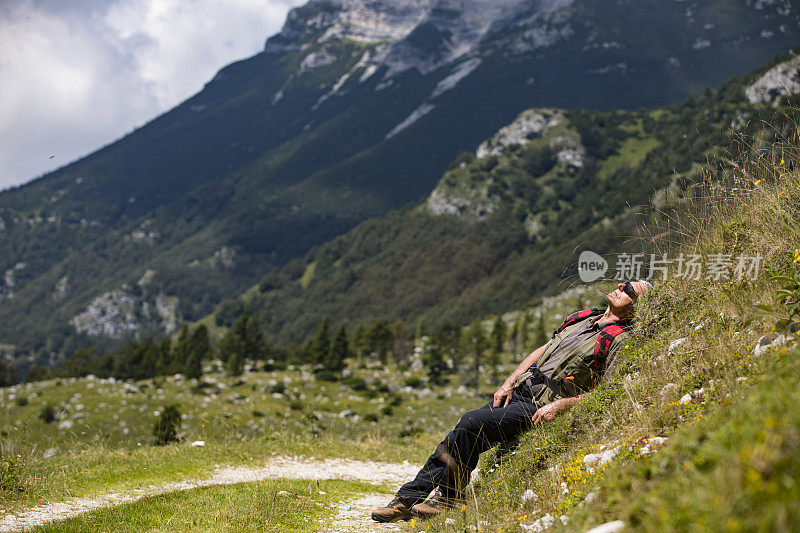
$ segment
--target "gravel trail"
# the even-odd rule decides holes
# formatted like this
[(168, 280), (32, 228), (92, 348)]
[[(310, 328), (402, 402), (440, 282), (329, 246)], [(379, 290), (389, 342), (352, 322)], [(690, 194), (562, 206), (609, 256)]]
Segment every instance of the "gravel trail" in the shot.
[(337, 515), (329, 523), (319, 526), (318, 533), (351, 533), (396, 532), (404, 530), (399, 523), (383, 524), (374, 522), (370, 517), (370, 511), (375, 508), (386, 504), (393, 498), (394, 494), (382, 494), (376, 493), (365, 495), (339, 503)]
[[(17, 514), (11, 514), (0, 517), (0, 532), (23, 531), (49, 522), (73, 517), (83, 513), (102, 508), (133, 502), (148, 496), (209, 486), (259, 481), (276, 478), (306, 479), (310, 480), (341, 479), (377, 484), (400, 485), (415, 475), (418, 468), (408, 463), (385, 463), (344, 459), (327, 459), (323, 460), (301, 457), (274, 457), (261, 467), (235, 467), (218, 469), (210, 478), (188, 480), (148, 486), (143, 488), (104, 494), (96, 497), (81, 497), (62, 502), (43, 504)], [(352, 520), (365, 522), (361, 527), (371, 526), (368, 514), (369, 509), (388, 501), (392, 495), (373, 495), (342, 502), (338, 510), (343, 520)], [(373, 529), (342, 529), (347, 523), (342, 524), (338, 518), (328, 525), (332, 528), (325, 531), (391, 531), (397, 528), (375, 524)]]

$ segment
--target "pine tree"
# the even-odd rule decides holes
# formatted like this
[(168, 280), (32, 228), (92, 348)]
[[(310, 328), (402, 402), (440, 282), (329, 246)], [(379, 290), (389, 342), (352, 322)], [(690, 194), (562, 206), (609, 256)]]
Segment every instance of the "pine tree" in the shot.
[(473, 364), (475, 383), (475, 390), (477, 396), (479, 394), (480, 374), (480, 361), (487, 346), (487, 340), (480, 321), (476, 318), (468, 327), (464, 334), (464, 343), (473, 356)]
[(237, 354), (241, 356), (245, 350), (243, 341), (239, 336), (234, 329), (230, 329), (224, 334), (219, 343), (219, 347), (220, 359), (226, 364)]
[(227, 361), (225, 366), (226, 372), (229, 376), (240, 376), (243, 372), (244, 362), (244, 358), (241, 352), (236, 352), (231, 354)]
[(158, 349), (159, 357), (157, 363), (156, 362), (158, 375), (164, 375), (168, 373), (168, 367), (171, 361), (172, 355), (172, 341), (169, 336), (165, 336), (159, 344), (159, 351)]
[(431, 382), (436, 385), (442, 385), (446, 384), (448, 380), (441, 375), (447, 367), (442, 349), (438, 344), (431, 344), (423, 357), (423, 361), (427, 368), (429, 378)]
[(503, 351), (503, 347), (505, 340), (506, 326), (501, 317), (496, 317), (490, 337), (490, 362), (492, 369), (492, 379), (493, 383), (497, 383), (498, 379), (498, 366), (500, 362), (500, 358)]
[(244, 348), (244, 355), (255, 360), (261, 360), (266, 358), (267, 352), (267, 346), (258, 324), (257, 320), (246, 311), (244, 311), (234, 328), (237, 334), (242, 340)]
[(323, 364), (330, 350), (330, 322), (329, 317), (326, 316), (311, 346), (310, 353), (310, 362), (315, 365)]
[(352, 344), (359, 362), (364, 355), (367, 349), (366, 329), (363, 324), (359, 323), (356, 327), (353, 336), (352, 340)]
[(0, 356), (0, 387), (10, 386), (15, 384), (18, 382), (17, 375), (17, 369), (13, 363)]
[(511, 351), (516, 354), (518, 351), (517, 339), (518, 333), (519, 323), (519, 319), (516, 319), (513, 324), (512, 328), (508, 335), (509, 341), (511, 344)]
[(189, 329), (188, 325), (184, 325), (179, 332), (178, 337), (172, 351), (171, 356), (167, 362), (164, 374), (165, 373), (170, 374), (181, 372), (185, 368), (189, 350)]
[(542, 346), (548, 342), (548, 336), (545, 329), (544, 318), (544, 313), (540, 311), (539, 316), (534, 333), (534, 339), (532, 349), (537, 349)]
[(528, 312), (525, 312), (520, 320), (520, 324), (518, 330), (518, 345), (522, 351), (527, 351), (528, 330), (530, 321), (530, 316)]
[(415, 334), (415, 338), (419, 339), (426, 335), (427, 335), (427, 331), (424, 317), (420, 317), (417, 322), (416, 330)]
[(387, 355), (391, 349), (394, 340), (394, 336), (390, 327), (388, 320), (384, 318), (378, 318), (373, 321), (366, 333), (367, 344), (369, 353), (376, 353), (382, 363), (386, 363)]
[(350, 354), (349, 343), (344, 325), (342, 325), (331, 346), (327, 356), (324, 361), (325, 370), (340, 376), (345, 367), (345, 360)]
[(210, 344), (208, 329), (203, 323), (192, 332), (187, 344), (187, 352), (183, 372), (188, 378), (199, 378), (202, 374), (202, 364), (204, 360), (211, 358), (213, 353)]
[(440, 325), (434, 335), (434, 341), (442, 350), (445, 357), (449, 356), (458, 367), (461, 358), (459, 348), (459, 344), (461, 333), (460, 328), (451, 322), (446, 321)]

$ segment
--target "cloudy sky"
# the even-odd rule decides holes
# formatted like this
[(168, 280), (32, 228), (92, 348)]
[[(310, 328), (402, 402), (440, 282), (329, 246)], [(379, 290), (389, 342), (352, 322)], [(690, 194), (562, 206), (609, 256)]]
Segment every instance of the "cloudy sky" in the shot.
[(288, 10), (306, 0), (0, 0), (0, 189), (20, 184), (87, 154), (121, 136), (197, 92), (225, 64), (260, 52), (267, 37), (280, 30)]

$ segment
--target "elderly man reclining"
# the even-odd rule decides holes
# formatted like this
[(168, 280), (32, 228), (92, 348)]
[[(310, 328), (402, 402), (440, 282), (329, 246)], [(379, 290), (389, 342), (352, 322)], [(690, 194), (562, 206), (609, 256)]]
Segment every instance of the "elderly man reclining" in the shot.
[[(534, 351), (524, 359), (494, 395), (494, 399), (482, 408), (466, 412), (455, 427), (438, 446), (414, 479), (401, 487), (392, 501), (372, 511), (372, 519), (379, 522), (390, 522), (409, 519), (413, 516), (427, 519), (463, 502), (463, 492), (481, 453), (500, 443), (509, 443), (533, 426), (551, 420), (582, 399), (582, 394), (594, 387), (613, 364), (619, 350), (625, 343), (632, 322), (636, 300), (651, 286), (644, 280), (620, 283), (617, 289), (606, 295), (608, 308), (579, 311), (567, 317), (548, 343)], [(434, 489), (438, 489), (431, 498), (424, 501)]]

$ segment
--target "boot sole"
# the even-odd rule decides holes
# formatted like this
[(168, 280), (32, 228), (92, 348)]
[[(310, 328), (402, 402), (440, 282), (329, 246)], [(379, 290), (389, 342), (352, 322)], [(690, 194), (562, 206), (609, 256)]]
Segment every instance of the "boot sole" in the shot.
[(399, 521), (407, 521), (412, 518), (412, 514), (406, 515), (401, 515), (393, 517), (387, 517), (376, 513), (372, 513), (371, 516), (372, 520), (381, 523), (391, 523)]

